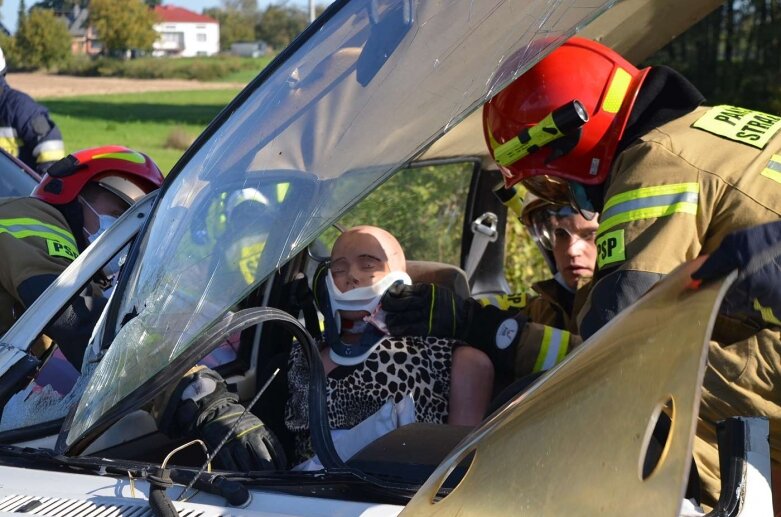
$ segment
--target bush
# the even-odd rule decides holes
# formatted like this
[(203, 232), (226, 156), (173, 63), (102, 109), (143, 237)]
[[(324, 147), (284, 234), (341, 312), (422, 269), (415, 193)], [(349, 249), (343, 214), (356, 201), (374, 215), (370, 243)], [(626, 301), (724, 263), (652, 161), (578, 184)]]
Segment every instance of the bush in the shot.
[(167, 136), (164, 144), (164, 148), (181, 150), (185, 150), (194, 142), (194, 137), (187, 133), (184, 128), (177, 126), (171, 130)]
[(15, 66), (24, 69), (35, 69), (42, 68), (51, 69), (66, 64), (71, 56), (70, 45), (71, 39), (66, 26), (62, 21), (56, 18), (52, 11), (45, 9), (33, 9), (22, 21), (14, 39), (12, 54)]
[(68, 67), (60, 68), (59, 73), (67, 75), (119, 77), (142, 79), (191, 79), (205, 81), (216, 80), (237, 72), (250, 69), (259, 70), (267, 60), (262, 58), (258, 59), (253, 59), (231, 56), (229, 57), (167, 58), (145, 57), (126, 61), (117, 59), (103, 57), (91, 60), (82, 58), (73, 61)]

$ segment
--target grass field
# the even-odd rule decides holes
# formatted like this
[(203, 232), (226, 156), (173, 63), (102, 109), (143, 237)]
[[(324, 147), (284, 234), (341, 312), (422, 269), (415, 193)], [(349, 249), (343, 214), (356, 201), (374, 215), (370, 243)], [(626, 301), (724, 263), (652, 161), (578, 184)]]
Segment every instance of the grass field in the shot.
[(124, 145), (149, 154), (156, 162), (164, 173), (168, 172), (182, 154), (183, 149), (167, 148), (166, 143), (174, 131), (186, 135), (186, 139), (194, 139), (226, 104), (239, 92), (235, 89), (174, 92), (153, 92), (138, 94), (99, 95), (65, 98), (41, 99), (62, 131), (68, 152), (98, 145), (117, 144)]

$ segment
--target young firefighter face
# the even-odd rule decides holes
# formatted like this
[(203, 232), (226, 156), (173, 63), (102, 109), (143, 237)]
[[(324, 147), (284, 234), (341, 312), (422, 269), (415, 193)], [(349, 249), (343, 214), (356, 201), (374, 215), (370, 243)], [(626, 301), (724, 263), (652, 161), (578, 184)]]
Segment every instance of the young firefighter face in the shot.
[(593, 277), (597, 251), (595, 241), (598, 224), (597, 219), (589, 221), (579, 214), (573, 214), (564, 217), (552, 216), (552, 249), (557, 269), (561, 274), (568, 287), (575, 290), (580, 279)]

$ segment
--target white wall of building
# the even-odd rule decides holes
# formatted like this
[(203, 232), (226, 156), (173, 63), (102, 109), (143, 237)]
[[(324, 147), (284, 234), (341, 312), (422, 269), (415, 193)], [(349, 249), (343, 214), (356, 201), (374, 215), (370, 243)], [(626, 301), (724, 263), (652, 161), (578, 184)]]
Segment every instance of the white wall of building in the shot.
[(154, 44), (153, 56), (175, 55), (183, 57), (210, 56), (219, 53), (219, 23), (199, 23), (166, 22), (153, 25), (154, 29), (161, 35)]

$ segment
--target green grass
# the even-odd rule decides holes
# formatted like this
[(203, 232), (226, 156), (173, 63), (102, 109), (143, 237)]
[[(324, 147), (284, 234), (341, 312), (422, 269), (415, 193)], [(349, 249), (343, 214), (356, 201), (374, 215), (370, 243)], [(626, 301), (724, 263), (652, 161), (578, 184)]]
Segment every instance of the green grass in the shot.
[(117, 144), (126, 146), (149, 154), (166, 175), (182, 154), (182, 150), (164, 148), (165, 142), (172, 130), (178, 127), (194, 138), (200, 133), (225, 105), (233, 99), (239, 91), (235, 89), (173, 92), (153, 92), (138, 94), (95, 95), (79, 97), (44, 99), (40, 101), (49, 109), (53, 119), (61, 129), (68, 152), (101, 145)]
[(250, 68), (234, 72), (224, 76), (214, 82), (230, 82), (247, 84), (259, 74), (262, 69), (266, 67), (271, 60), (276, 56), (274, 55), (269, 55), (258, 58), (254, 60), (257, 64), (255, 68)]

